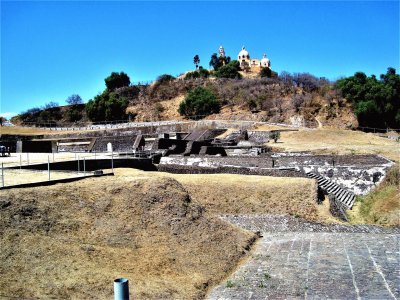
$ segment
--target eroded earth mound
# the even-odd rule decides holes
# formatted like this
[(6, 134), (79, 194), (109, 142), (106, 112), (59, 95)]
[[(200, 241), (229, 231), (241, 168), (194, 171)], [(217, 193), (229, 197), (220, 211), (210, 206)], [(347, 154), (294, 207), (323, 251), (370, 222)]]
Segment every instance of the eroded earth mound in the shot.
[(192, 200), (180, 183), (170, 178), (127, 177), (123, 178), (96, 178), (68, 184), (43, 187), (0, 191), (0, 234), (1, 240), (0, 263), (0, 296), (27, 297), (83, 298), (110, 299), (113, 294), (113, 279), (126, 276), (130, 281), (131, 296), (141, 299), (146, 298), (158, 299), (165, 298), (185, 299), (203, 297), (209, 287), (218, 283), (234, 268), (255, 240), (255, 235), (204, 213), (204, 209)]

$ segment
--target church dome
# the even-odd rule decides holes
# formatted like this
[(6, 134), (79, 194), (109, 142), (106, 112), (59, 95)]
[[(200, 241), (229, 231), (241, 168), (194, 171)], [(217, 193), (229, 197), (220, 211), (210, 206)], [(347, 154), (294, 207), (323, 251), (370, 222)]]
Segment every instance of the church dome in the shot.
[(263, 58), (261, 59), (260, 63), (262, 67), (270, 67), (270, 61), (267, 57), (266, 54), (263, 54)]
[(239, 52), (238, 57), (239, 60), (244, 59), (250, 59), (250, 56), (248, 52), (245, 48), (244, 46), (243, 46), (241, 51)]

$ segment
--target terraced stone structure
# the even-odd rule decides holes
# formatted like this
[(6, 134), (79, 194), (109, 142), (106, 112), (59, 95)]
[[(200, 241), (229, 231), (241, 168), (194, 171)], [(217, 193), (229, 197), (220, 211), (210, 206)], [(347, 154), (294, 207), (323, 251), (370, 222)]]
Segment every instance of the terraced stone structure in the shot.
[[(217, 173), (222, 168), (233, 167), (254, 170), (292, 170), (297, 172), (292, 173), (294, 177), (304, 174), (311, 178), (316, 180), (321, 190), (332, 197), (345, 209), (351, 209), (355, 200), (355, 195), (361, 195), (367, 193), (382, 181), (387, 171), (394, 163), (384, 157), (373, 155), (313, 155), (302, 153), (277, 153), (275, 154), (265, 154), (254, 157), (202, 157), (198, 156), (182, 157), (163, 157), (160, 162), (160, 165), (165, 165), (172, 169), (179, 169), (175, 166), (184, 166), (196, 168), (206, 168), (208, 172), (212, 173), (214, 169)], [(164, 171), (169, 168), (163, 167)]]

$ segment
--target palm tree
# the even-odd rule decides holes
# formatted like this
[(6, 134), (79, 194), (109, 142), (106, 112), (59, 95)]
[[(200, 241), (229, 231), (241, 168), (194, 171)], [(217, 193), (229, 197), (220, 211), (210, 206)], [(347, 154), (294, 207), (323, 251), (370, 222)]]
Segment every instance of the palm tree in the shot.
[(198, 68), (198, 64), (199, 66), (200, 60), (199, 55), (196, 54), (194, 57), (193, 61), (196, 66), (196, 71)]

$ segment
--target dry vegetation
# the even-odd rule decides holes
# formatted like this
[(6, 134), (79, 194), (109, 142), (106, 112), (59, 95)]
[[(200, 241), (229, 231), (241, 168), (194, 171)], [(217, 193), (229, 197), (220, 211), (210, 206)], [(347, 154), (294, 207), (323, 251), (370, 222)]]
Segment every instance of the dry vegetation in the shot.
[(189, 193), (193, 199), (205, 207), (207, 213), (212, 215), (229, 214), (249, 214), (256, 213), (289, 214), (297, 217), (301, 217), (311, 221), (328, 222), (338, 222), (327, 211), (326, 205), (316, 205), (316, 186), (313, 180), (302, 178), (288, 178), (257, 176), (251, 176), (232, 174), (175, 174), (155, 172), (147, 172), (131, 169), (115, 169), (116, 175), (121, 178), (131, 178), (132, 176), (141, 178), (154, 177), (167, 177), (172, 178), (180, 182)]
[(222, 108), (220, 113), (207, 117), (218, 119), (234, 119), (289, 123), (293, 117), (299, 118), (308, 125), (317, 126), (316, 118), (318, 118), (325, 124), (344, 128), (350, 126), (357, 126), (357, 122), (350, 105), (330, 83), (307, 74), (299, 74), (294, 77), (265, 78), (258, 78), (237, 80), (220, 78), (208, 79), (201, 78), (185, 80), (175, 80), (163, 82), (157, 82), (149, 86), (135, 86), (119, 88), (116, 92), (128, 99), (130, 104), (127, 111), (136, 114), (137, 120), (174, 119), (181, 118), (177, 113), (178, 105), (189, 91), (200, 86), (210, 89), (216, 96)]
[(365, 196), (358, 197), (355, 205), (352, 211), (348, 211), (348, 214), (352, 223), (358, 224), (371, 223), (386, 226), (400, 226), (400, 185), (400, 179), (399, 166), (395, 165), (388, 173), (384, 180), (378, 188), (369, 194)]
[[(3, 135), (38, 135), (49, 134), (51, 131), (34, 127), (11, 126), (3, 126), (1, 127), (0, 128), (0, 134)], [(64, 132), (61, 133), (65, 133), (65, 130)]]
[(59, 135), (71, 133), (77, 133), (92, 132), (95, 130), (63, 130), (57, 131), (53, 130), (43, 129), (39, 127), (35, 127), (15, 126), (3, 126), (1, 127), (0, 128), (0, 134), (3, 135), (25, 135), (29, 136), (44, 135)]
[(112, 298), (112, 280), (122, 276), (130, 278), (132, 294), (139, 299), (183, 299), (202, 298), (210, 287), (218, 283), (235, 268), (254, 240), (256, 236), (220, 220), (217, 215), (228, 213), (268, 213), (289, 214), (317, 221), (330, 221), (315, 202), (315, 183), (309, 179), (280, 178), (224, 174), (206, 175), (187, 175), (147, 172), (131, 169), (116, 169), (115, 178), (86, 179), (78, 182), (46, 187), (0, 191), (0, 231), (2, 250), (0, 254), (0, 290), (3, 295), (12, 295), (19, 297), (92, 298)]
[(285, 151), (311, 151), (320, 154), (379, 154), (396, 161), (400, 161), (400, 150), (399, 143), (382, 137), (377, 136), (371, 133), (364, 133), (359, 131), (345, 130), (330, 128), (321, 128), (323, 129), (306, 130), (302, 130), (294, 132), (281, 132), (281, 138), (278, 144), (274, 145)]
[(104, 299), (112, 297), (112, 280), (122, 276), (130, 279), (132, 295), (140, 299), (185, 299), (202, 298), (209, 287), (217, 283), (233, 269), (255, 239), (254, 235), (222, 221), (218, 218), (204, 213), (204, 208), (192, 200), (180, 183), (170, 178), (152, 178), (144, 176), (118, 176), (112, 179), (108, 178), (87, 179), (79, 182), (45, 187), (0, 191), (0, 235), (1, 239), (0, 266), (0, 295), (21, 298), (41, 297), (46, 298)]

